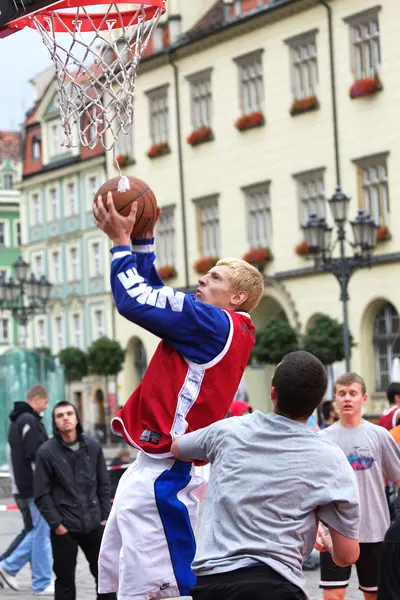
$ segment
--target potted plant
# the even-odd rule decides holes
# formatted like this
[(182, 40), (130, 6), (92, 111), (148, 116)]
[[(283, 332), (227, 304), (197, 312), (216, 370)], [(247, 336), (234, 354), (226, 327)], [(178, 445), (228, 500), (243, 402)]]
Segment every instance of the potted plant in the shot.
[(193, 265), (193, 268), (198, 274), (203, 275), (207, 273), (211, 268), (215, 266), (219, 259), (216, 257), (202, 257), (196, 261)]
[(387, 226), (380, 226), (377, 231), (377, 241), (380, 242), (388, 240), (391, 238), (389, 230)]
[(300, 256), (308, 256), (310, 253), (309, 246), (307, 242), (305, 241), (301, 241), (303, 242), (298, 243), (295, 248), (295, 253), (299, 255)]
[(244, 254), (243, 259), (257, 268), (262, 271), (268, 262), (273, 261), (273, 256), (269, 248), (252, 248)]
[(157, 269), (158, 273), (162, 280), (166, 281), (174, 278), (177, 277), (177, 272), (174, 266), (170, 265), (165, 265)]
[(212, 130), (210, 126), (205, 126), (201, 128), (192, 132), (187, 138), (187, 143), (192, 146), (196, 146), (203, 143), (214, 140), (214, 135)]
[(131, 163), (134, 160), (127, 154), (121, 154), (117, 156), (116, 155), (116, 160), (119, 166), (120, 167), (124, 167)]
[(349, 93), (351, 99), (372, 95), (379, 91), (383, 90), (383, 85), (377, 73), (374, 77), (370, 78), (365, 78), (358, 80), (356, 80), (350, 88)]
[(147, 153), (147, 156), (152, 159), (169, 153), (171, 151), (170, 150), (168, 142), (161, 142), (163, 143), (153, 144)]
[(294, 99), (290, 111), (291, 116), (295, 116), (307, 112), (318, 109), (320, 105), (317, 97), (314, 95), (309, 97), (301, 99)]
[(262, 126), (265, 121), (263, 113), (260, 111), (256, 111), (251, 113), (243, 115), (236, 120), (235, 126), (239, 131), (243, 131), (249, 129)]

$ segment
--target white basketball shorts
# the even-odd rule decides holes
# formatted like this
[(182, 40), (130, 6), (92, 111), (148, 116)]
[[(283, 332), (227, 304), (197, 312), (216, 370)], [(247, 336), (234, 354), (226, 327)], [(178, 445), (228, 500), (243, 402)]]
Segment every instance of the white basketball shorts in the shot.
[(99, 558), (99, 593), (118, 592), (118, 600), (149, 600), (189, 595), (189, 590), (195, 583), (195, 576), (191, 570), (195, 549), (194, 531), (200, 502), (204, 496), (206, 484), (202, 478), (194, 474), (192, 464), (171, 459), (154, 459), (140, 451), (135, 462), (129, 467), (120, 480), (112, 509), (105, 528)]

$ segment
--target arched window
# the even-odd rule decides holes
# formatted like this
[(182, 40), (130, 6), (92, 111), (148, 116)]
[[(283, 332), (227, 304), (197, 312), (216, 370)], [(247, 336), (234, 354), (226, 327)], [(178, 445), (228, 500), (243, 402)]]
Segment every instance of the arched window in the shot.
[(145, 348), (143, 344), (140, 340), (137, 340), (134, 350), (134, 363), (137, 375), (139, 381), (141, 381), (143, 377), (147, 367), (147, 356)]
[(386, 303), (376, 315), (375, 319), (373, 340), (374, 344), (376, 368), (376, 391), (385, 391), (390, 382), (390, 376), (393, 360), (396, 356), (400, 357), (400, 324), (399, 315), (396, 310), (391, 304)]

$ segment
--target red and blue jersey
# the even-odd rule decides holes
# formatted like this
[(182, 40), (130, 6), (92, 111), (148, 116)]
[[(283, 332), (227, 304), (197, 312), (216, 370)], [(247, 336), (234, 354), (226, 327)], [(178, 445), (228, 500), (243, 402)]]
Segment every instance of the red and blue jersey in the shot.
[(118, 310), (125, 318), (162, 338), (141, 382), (111, 423), (113, 431), (124, 438), (127, 443), (159, 458), (171, 457), (170, 448), (173, 438), (206, 426), (225, 417), (238, 387), (255, 342), (255, 329), (248, 314), (224, 310), (214, 306), (196, 301), (195, 297), (164, 285), (154, 266), (155, 255), (153, 249), (154, 240), (142, 239), (133, 242), (132, 250), (127, 246), (112, 248), (111, 284), (113, 295)]

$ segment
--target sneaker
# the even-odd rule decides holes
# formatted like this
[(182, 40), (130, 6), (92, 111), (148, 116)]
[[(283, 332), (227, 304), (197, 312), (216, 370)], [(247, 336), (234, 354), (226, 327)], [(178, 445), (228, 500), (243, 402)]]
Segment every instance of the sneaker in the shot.
[(0, 566), (0, 580), (2, 583), (3, 587), (5, 587), (4, 584), (9, 587), (15, 591), (19, 591), (19, 586), (16, 577), (8, 573), (4, 568)]
[(44, 589), (40, 591), (35, 591), (34, 590), (33, 595), (38, 596), (54, 596), (55, 591), (54, 584), (55, 583), (50, 583), (50, 585)]

